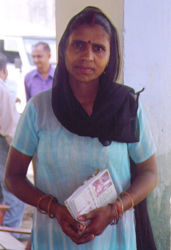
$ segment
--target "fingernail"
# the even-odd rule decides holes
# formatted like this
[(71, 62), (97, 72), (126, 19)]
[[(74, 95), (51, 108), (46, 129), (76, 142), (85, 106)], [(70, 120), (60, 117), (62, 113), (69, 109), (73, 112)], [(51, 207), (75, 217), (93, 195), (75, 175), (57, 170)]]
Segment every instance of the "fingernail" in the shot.
[(84, 218), (81, 216), (78, 217), (79, 221), (80, 220)]
[(80, 235), (82, 235), (82, 231), (79, 230), (78, 233)]

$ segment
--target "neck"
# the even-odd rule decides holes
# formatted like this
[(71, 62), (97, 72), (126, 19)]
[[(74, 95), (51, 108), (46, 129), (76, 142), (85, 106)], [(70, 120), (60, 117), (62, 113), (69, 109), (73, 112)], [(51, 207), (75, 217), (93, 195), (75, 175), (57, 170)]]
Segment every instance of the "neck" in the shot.
[(6, 78), (2, 71), (0, 71), (0, 79), (4, 81), (5, 81)]
[(90, 82), (78, 82), (74, 80), (75, 81), (73, 81), (70, 76), (69, 79), (70, 77), (69, 81), (72, 91), (75, 97), (87, 113), (89, 115), (91, 115), (92, 114), (94, 102), (96, 97), (99, 86), (99, 80), (97, 80)]
[(40, 69), (38, 69), (38, 70), (44, 79), (46, 78), (50, 69), (50, 64), (48, 64), (48, 65)]

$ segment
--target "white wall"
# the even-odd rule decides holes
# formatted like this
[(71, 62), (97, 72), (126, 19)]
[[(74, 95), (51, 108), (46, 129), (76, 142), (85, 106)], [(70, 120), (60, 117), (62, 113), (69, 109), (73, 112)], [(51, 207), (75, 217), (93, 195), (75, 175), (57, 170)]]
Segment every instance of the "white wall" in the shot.
[(157, 250), (170, 249), (170, 219), (169, 212), (170, 208), (169, 204), (170, 196), (171, 156), (171, 134), (170, 130), (171, 124), (171, 100), (170, 96), (171, 92), (171, 1), (169, 0), (162, 1), (158, 0), (144, 1), (137, 0), (127, 1), (125, 0), (124, 11), (124, 84), (131, 86), (138, 90), (145, 86), (145, 90), (141, 95), (141, 99), (147, 114), (150, 123), (157, 148), (157, 158), (159, 167), (160, 179), (158, 187), (155, 189), (150, 197), (149, 205), (149, 209), (154, 230), (155, 238), (158, 247)]

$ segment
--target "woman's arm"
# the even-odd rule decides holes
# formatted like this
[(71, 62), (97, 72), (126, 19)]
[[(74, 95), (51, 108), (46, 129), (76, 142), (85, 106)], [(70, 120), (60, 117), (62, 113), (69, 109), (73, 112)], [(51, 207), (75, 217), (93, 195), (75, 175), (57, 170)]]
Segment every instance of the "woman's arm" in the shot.
[[(143, 162), (138, 164), (136, 164), (137, 168), (137, 176), (135, 180), (129, 188), (128, 190), (123, 190), (130, 194), (134, 202), (134, 206), (140, 202), (149, 195), (152, 190), (154, 189), (158, 182), (158, 176), (157, 163), (155, 155), (152, 155), (150, 158)], [(106, 206), (92, 211), (89, 213), (83, 216), (79, 217), (79, 220), (85, 221), (90, 219), (92, 221), (91, 222), (90, 226), (86, 229), (85, 233), (91, 233), (95, 235), (98, 235), (102, 233), (106, 227), (112, 220), (112, 211), (110, 206)], [(125, 211), (131, 208), (132, 204), (131, 200), (128, 195), (124, 194), (120, 197), (123, 203), (124, 211)], [(117, 203), (120, 207), (121, 205), (120, 203), (117, 199)]]
[[(150, 158), (145, 161), (138, 164), (136, 164), (137, 170), (137, 174), (136, 178), (128, 190), (124, 190), (126, 191), (130, 194), (134, 202), (134, 205), (138, 204), (140, 202), (147, 197), (156, 186), (158, 182), (158, 171), (156, 157), (154, 153)], [(131, 207), (131, 201), (129, 197), (127, 195), (123, 194), (122, 197), (123, 202), (125, 211)]]
[[(26, 175), (29, 164), (32, 159), (32, 157), (24, 154), (19, 151), (11, 146), (10, 148), (9, 155), (7, 161), (5, 172), (4, 182), (8, 190), (24, 202), (29, 204), (35, 207), (37, 207), (38, 200), (45, 194), (29, 181)], [(84, 236), (83, 238), (80, 238), (80, 232), (84, 234), (85, 227), (77, 221), (72, 218), (66, 207), (61, 205), (57, 202), (53, 201), (51, 205), (51, 213), (55, 216), (63, 231), (66, 234), (77, 244), (80, 244), (88, 242), (94, 238), (94, 235), (89, 234)], [(46, 211), (48, 210), (49, 198), (47, 197), (41, 201), (40, 205), (40, 209)], [(43, 216), (48, 216), (47, 214)]]
[(24, 154), (20, 152), (11, 146), (10, 148), (5, 170), (4, 182), (8, 190), (24, 202), (29, 204), (33, 206), (35, 206), (36, 202), (32, 196), (31, 194), (35, 189), (34, 185), (30, 182), (26, 176), (28, 167), (32, 159), (32, 157)]

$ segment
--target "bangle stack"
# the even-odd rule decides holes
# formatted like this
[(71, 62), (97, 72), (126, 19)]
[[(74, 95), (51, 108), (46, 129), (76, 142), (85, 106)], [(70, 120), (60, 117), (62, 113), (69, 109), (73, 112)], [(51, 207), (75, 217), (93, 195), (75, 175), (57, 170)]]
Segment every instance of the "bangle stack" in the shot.
[[(119, 219), (123, 218), (124, 210), (123, 202), (122, 201), (121, 197), (118, 197), (117, 197), (116, 201), (118, 200), (120, 203), (120, 207), (116, 202), (107, 204), (110, 205), (112, 208), (113, 213), (114, 211), (114, 218), (110, 223), (110, 225), (116, 225), (118, 223)], [(134, 206), (134, 202), (131, 195), (128, 193), (124, 191), (121, 194), (121, 196), (124, 194), (125, 194), (130, 198), (131, 202), (131, 204), (132, 204), (130, 209), (128, 210), (132, 210)]]
[[(49, 194), (44, 194), (46, 195), (41, 196), (38, 201), (37, 204), (37, 210), (42, 214), (49, 214), (47, 215), (51, 218), (52, 218), (56, 217), (50, 213), (52, 212), (50, 212), (52, 202), (54, 201), (58, 203), (58, 202), (57, 198)], [(43, 199), (47, 198), (47, 196), (50, 200), (48, 204), (47, 212), (40, 209), (40, 204)]]
[(116, 225), (118, 222), (120, 217), (121, 211), (120, 207), (119, 206), (116, 202), (112, 203), (107, 204), (110, 205), (112, 208), (112, 210), (114, 214), (114, 218), (110, 223), (110, 225)]
[(119, 201), (121, 205), (121, 212), (119, 218), (123, 218), (124, 210), (122, 199), (119, 197), (118, 196), (116, 200), (120, 200)]

